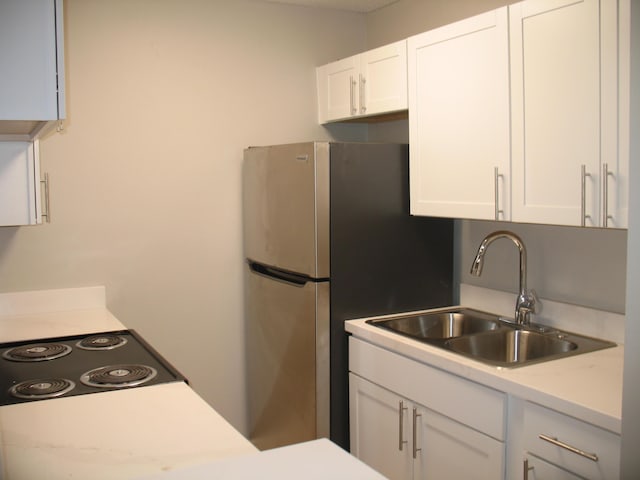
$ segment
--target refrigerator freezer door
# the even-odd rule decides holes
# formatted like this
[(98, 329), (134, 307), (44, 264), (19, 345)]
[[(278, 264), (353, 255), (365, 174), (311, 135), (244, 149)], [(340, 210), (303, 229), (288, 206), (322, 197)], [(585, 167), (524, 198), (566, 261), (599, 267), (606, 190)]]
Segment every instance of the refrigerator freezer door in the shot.
[(329, 436), (329, 282), (316, 282), (303, 277), (295, 278), (290, 274), (281, 275), (259, 264), (248, 263), (245, 270), (247, 371), (249, 410), (249, 437), (254, 445), (263, 450)]
[(243, 173), (244, 247), (246, 257), (257, 262), (316, 278), (329, 278), (329, 143), (309, 143), (264, 147), (254, 147), (245, 150)]

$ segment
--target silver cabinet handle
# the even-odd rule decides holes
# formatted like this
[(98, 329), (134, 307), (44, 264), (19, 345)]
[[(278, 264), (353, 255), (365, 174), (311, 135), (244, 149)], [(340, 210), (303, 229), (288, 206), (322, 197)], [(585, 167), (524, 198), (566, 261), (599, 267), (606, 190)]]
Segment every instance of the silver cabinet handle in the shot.
[(403, 413), (408, 409), (404, 405), (404, 401), (401, 400), (399, 403), (398, 416), (399, 414), (399, 444), (398, 442), (399, 451), (403, 451), (403, 445), (408, 442), (404, 439), (404, 430)]
[(41, 217), (46, 217), (46, 223), (50, 223), (51, 219), (50, 214), (50, 208), (49, 189), (50, 185), (48, 173), (44, 173), (44, 179), (40, 180), (40, 184), (44, 186), (44, 199), (45, 211), (41, 213)]
[(593, 453), (589, 453), (563, 442), (554, 437), (549, 436), (544, 434), (539, 434), (538, 437), (542, 440), (550, 443), (559, 447), (586, 458), (592, 461), (597, 462), (598, 458), (597, 454)]
[(613, 172), (609, 171), (607, 163), (604, 163), (602, 167), (603, 200), (602, 198), (603, 205), (602, 212), (603, 215), (602, 220), (602, 225), (604, 228), (608, 227), (608, 220), (614, 217), (608, 213), (608, 181), (610, 176), (614, 176)]
[(360, 112), (362, 114), (366, 113), (366, 101), (365, 103), (366, 96), (365, 91), (366, 79), (361, 73), (359, 77), (360, 82), (359, 87)]
[(586, 167), (583, 163), (581, 166), (581, 226), (584, 227), (586, 226), (586, 219), (591, 218), (586, 212), (586, 178), (592, 175), (586, 172)]
[(494, 191), (495, 213), (495, 220), (499, 220), (499, 216), (505, 212), (499, 208), (499, 179), (504, 176), (499, 173), (498, 167), (494, 167)]
[(413, 459), (417, 459), (417, 452), (422, 450), (420, 449), (422, 448), (417, 448), (417, 418), (422, 416), (417, 411), (417, 407), (414, 407), (413, 410)]
[(528, 459), (524, 459), (523, 468), (523, 480), (528, 480), (529, 476), (528, 478), (529, 471), (534, 470), (534, 467), (530, 467), (528, 463)]
[(355, 102), (355, 91), (356, 83), (352, 75), (349, 77), (350, 85), (350, 101), (351, 115), (357, 114), (357, 110)]

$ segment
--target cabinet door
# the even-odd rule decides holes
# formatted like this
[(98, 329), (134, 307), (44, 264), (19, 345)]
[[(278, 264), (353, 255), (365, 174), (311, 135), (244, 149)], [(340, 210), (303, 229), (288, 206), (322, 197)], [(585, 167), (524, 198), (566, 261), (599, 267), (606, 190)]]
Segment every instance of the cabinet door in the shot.
[(320, 123), (348, 118), (358, 113), (358, 84), (360, 73), (360, 54), (316, 68), (316, 73), (318, 85), (318, 114)]
[(0, 5), (0, 63), (2, 70), (0, 77), (0, 120), (54, 120), (59, 118), (58, 105), (57, 58), (59, 53), (57, 47), (56, 0), (27, 1), (21, 0), (3, 0)]
[(509, 220), (510, 216), (509, 69), (507, 8), (505, 7), (412, 37), (408, 41), (408, 85), (409, 103), (411, 214), (465, 218)]
[(34, 142), (0, 142), (0, 225), (7, 226), (28, 225), (40, 223), (40, 193), (38, 147), (38, 141)]
[(370, 466), (391, 479), (415, 479), (436, 480), (450, 478), (494, 480), (504, 478), (504, 447), (503, 443), (402, 397), (350, 372), (350, 407), (351, 453)]
[(361, 74), (359, 80), (359, 114), (368, 115), (398, 111), (407, 109), (407, 71), (406, 40), (404, 40), (366, 52), (361, 55)]
[(414, 479), (436, 480), (440, 479), (493, 480), (504, 478), (504, 444), (494, 439), (430, 410), (417, 405), (411, 413), (417, 417), (413, 422), (416, 426), (416, 447), (417, 453), (414, 468)]
[(523, 474), (523, 480), (580, 480), (583, 478), (553, 465), (533, 456), (528, 456), (525, 468), (526, 473)]
[(600, 114), (601, 82), (599, 0), (530, 0), (510, 6), (511, 44), (513, 180), (513, 221), (569, 225), (581, 225), (583, 217), (585, 226), (599, 225), (600, 153), (601, 149)]
[(356, 375), (349, 373), (350, 403), (350, 445), (352, 454), (388, 478), (394, 480), (405, 480), (412, 479), (411, 434), (409, 420), (410, 404), (407, 400)]

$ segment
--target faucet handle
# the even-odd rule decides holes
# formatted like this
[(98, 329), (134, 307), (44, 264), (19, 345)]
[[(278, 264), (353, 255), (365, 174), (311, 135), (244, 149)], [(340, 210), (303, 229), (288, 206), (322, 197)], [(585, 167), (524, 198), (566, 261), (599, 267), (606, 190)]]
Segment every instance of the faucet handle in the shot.
[(537, 314), (541, 312), (541, 305), (539, 299), (535, 290), (533, 288), (527, 292), (527, 307), (531, 313)]
[(537, 306), (539, 302), (535, 290), (529, 290), (520, 293), (517, 298), (515, 313), (516, 324), (527, 325), (530, 323), (530, 314), (538, 313), (539, 310)]

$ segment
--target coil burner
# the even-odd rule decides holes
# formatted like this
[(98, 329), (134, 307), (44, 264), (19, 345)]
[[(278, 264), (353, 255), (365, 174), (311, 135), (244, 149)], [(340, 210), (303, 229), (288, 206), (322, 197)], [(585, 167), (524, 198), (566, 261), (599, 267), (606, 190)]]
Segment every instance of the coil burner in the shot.
[(123, 388), (141, 385), (151, 380), (158, 374), (154, 368), (143, 365), (131, 364), (120, 365), (106, 366), (91, 370), (81, 376), (80, 380), (84, 385), (105, 388)]
[(7, 360), (21, 362), (36, 362), (56, 359), (67, 355), (73, 351), (71, 347), (65, 344), (59, 343), (39, 343), (35, 344), (25, 345), (12, 348), (4, 352), (2, 356)]
[(17, 384), (10, 388), (9, 393), (13, 396), (17, 398), (33, 400), (54, 398), (64, 395), (76, 387), (73, 381), (61, 378), (54, 378), (52, 379), (41, 379), (25, 381)]
[(30, 339), (0, 344), (0, 406), (43, 400), (56, 397), (68, 397), (126, 389), (130, 387), (143, 387), (170, 382), (188, 382), (181, 374), (133, 330), (114, 330), (109, 331), (49, 338)]
[(93, 335), (85, 338), (76, 343), (76, 346), (81, 349), (88, 350), (111, 350), (122, 346), (126, 344), (127, 340), (122, 336), (115, 334), (106, 333), (106, 334)]

